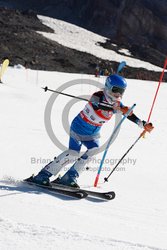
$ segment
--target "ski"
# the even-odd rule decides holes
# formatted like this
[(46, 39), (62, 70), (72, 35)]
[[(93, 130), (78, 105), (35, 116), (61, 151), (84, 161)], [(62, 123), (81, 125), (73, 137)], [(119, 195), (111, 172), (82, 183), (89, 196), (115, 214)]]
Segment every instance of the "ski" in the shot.
[(114, 191), (104, 192), (90, 191), (91, 190), (79, 189), (87, 193), (89, 197), (90, 196), (91, 196), (107, 200), (111, 200), (115, 198), (115, 193)]
[(34, 182), (33, 181), (33, 177), (29, 177), (31, 178), (28, 178), (22, 181), (25, 183), (29, 184), (29, 185), (38, 187), (49, 191), (52, 192), (59, 194), (61, 194), (67, 196), (73, 197), (78, 199), (82, 199), (87, 197), (88, 195), (87, 193), (81, 190), (77, 189), (69, 190), (71, 189), (62, 189), (61, 187), (57, 186), (49, 185), (49, 186), (37, 184)]
[(80, 188), (75, 188), (63, 185), (58, 184), (53, 182), (51, 182), (51, 186), (57, 188), (61, 188), (63, 190), (68, 190), (75, 191), (73, 190), (77, 191), (75, 190), (81, 191), (85, 193), (87, 193), (88, 196), (92, 196), (97, 198), (107, 200), (111, 200), (115, 198), (115, 193), (114, 191), (102, 192), (88, 190)]
[(76, 188), (63, 185), (52, 182), (48, 186), (44, 185), (36, 184), (38, 183), (33, 182), (33, 176), (30, 177), (22, 181), (32, 186), (38, 187), (55, 193), (60, 194), (67, 196), (73, 197), (78, 199), (82, 199), (87, 197), (88, 196), (96, 197), (97, 198), (107, 200), (111, 200), (115, 198), (115, 193), (114, 191), (104, 192), (93, 191), (85, 189), (80, 188)]

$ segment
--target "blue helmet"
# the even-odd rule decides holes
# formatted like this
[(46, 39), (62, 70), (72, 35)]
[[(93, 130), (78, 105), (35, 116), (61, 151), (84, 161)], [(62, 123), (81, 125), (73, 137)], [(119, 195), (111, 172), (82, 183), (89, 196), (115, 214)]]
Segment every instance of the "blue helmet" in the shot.
[(110, 101), (114, 101), (119, 98), (122, 97), (123, 94), (127, 86), (127, 82), (126, 81), (123, 77), (116, 74), (114, 74), (110, 76), (106, 79), (104, 92), (106, 96), (106, 98), (110, 100)]

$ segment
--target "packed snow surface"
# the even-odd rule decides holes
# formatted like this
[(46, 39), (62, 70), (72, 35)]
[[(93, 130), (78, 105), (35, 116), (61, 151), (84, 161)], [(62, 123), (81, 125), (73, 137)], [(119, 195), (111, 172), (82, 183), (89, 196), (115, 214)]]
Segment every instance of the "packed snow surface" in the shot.
[[(0, 249), (7, 250), (49, 249), (72, 250), (88, 249), (95, 250), (138, 250), (167, 249), (167, 201), (166, 197), (167, 183), (167, 172), (166, 141), (167, 127), (166, 112), (167, 108), (166, 95), (166, 82), (161, 85), (157, 99), (151, 118), (155, 128), (152, 133), (141, 139), (125, 158), (108, 182), (104, 184), (103, 180), (109, 173), (119, 159), (137, 138), (142, 131), (138, 126), (127, 120), (123, 124), (120, 132), (116, 140), (109, 149), (101, 176), (98, 191), (111, 190), (116, 191), (116, 198), (108, 202), (90, 198), (79, 200), (49, 193), (23, 184), (21, 180), (28, 177), (32, 174), (37, 174), (40, 169), (61, 152), (60, 148), (52, 142), (46, 130), (44, 120), (45, 109), (52, 95), (51, 91), (45, 93), (41, 88), (46, 86), (56, 89), (69, 81), (78, 79), (78, 84), (65, 88), (63, 92), (79, 96), (83, 95), (88, 97), (99, 88), (91, 85), (92, 80), (103, 84), (106, 79), (87, 75), (37, 71), (22, 68), (18, 69), (9, 67), (3, 78), (4, 84), (0, 84), (0, 150), (1, 154), (0, 177)], [(152, 102), (157, 86), (157, 82), (128, 80), (128, 87), (123, 99), (124, 104), (130, 106), (134, 103), (138, 104), (133, 112), (142, 119), (147, 120)], [(55, 134), (64, 146), (68, 146), (68, 135), (63, 126), (62, 119), (63, 111), (67, 104), (71, 105), (72, 97), (58, 96), (53, 105), (51, 115), (51, 122)], [(90, 170), (83, 173), (78, 182), (83, 187), (92, 188), (103, 151), (89, 162)], [(113, 131), (114, 118), (103, 127), (101, 133), (101, 143), (105, 142)], [(70, 122), (84, 106), (85, 101), (78, 101), (70, 107), (68, 118)], [(84, 79), (90, 80), (90, 85), (84, 83)]]

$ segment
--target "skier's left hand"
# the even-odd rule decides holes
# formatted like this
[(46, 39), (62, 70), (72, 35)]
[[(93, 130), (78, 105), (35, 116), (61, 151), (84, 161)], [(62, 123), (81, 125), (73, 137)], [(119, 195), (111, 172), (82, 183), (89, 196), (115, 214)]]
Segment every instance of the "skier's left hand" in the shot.
[(149, 132), (150, 133), (154, 128), (152, 124), (153, 123), (145, 123), (144, 127), (145, 131)]

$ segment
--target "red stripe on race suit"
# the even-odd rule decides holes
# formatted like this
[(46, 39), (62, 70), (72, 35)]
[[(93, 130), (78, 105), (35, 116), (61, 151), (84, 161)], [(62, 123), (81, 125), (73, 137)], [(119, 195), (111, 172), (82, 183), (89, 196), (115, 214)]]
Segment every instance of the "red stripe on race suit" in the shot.
[[(112, 110), (110, 111), (106, 111), (99, 109), (98, 110), (94, 110), (95, 114), (100, 118), (105, 120), (106, 122), (110, 120), (113, 114)], [(91, 102), (89, 102), (89, 104), (93, 109), (93, 106)]]

